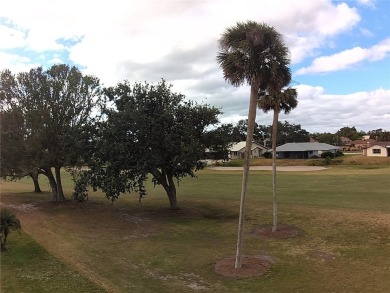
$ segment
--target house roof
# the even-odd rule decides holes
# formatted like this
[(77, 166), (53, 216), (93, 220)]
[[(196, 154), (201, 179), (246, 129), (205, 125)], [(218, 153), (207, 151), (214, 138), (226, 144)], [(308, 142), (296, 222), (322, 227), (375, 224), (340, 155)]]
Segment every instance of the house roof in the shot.
[[(233, 144), (231, 148), (230, 147), (230, 151), (240, 151), (245, 148), (246, 144), (246, 141), (243, 141)], [(256, 148), (260, 148), (266, 150), (268, 149), (264, 147), (255, 143), (252, 143), (251, 151), (252, 150), (254, 150)]]
[(316, 151), (325, 151), (339, 149), (339, 147), (324, 143), (312, 142), (305, 142), (301, 143), (288, 143), (277, 147), (276, 150), (278, 152), (291, 152)]
[(371, 147), (379, 146), (387, 148), (390, 148), (390, 141), (378, 141), (376, 142), (372, 145), (369, 147), (367, 148), (373, 148)]
[(366, 140), (355, 140), (351, 142), (351, 144), (356, 145), (368, 145), (368, 146), (372, 145), (376, 143), (376, 140), (372, 139), (368, 139)]

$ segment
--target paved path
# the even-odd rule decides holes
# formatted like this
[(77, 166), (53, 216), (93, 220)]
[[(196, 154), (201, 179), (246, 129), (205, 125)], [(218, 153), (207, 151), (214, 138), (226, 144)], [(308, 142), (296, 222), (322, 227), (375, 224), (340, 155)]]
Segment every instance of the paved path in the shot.
[[(318, 171), (327, 169), (328, 168), (317, 166), (277, 166), (277, 171)], [(213, 166), (207, 168), (211, 170), (224, 171), (236, 171), (243, 170), (243, 168), (241, 167), (227, 167)], [(250, 170), (272, 170), (272, 166), (252, 166), (251, 165)]]

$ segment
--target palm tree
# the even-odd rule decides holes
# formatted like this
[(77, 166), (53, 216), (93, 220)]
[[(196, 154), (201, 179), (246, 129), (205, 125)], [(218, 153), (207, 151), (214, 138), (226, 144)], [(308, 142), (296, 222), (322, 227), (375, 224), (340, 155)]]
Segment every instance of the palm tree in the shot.
[(293, 109), (297, 107), (298, 103), (297, 98), (297, 93), (296, 89), (292, 88), (287, 89), (274, 94), (270, 94), (264, 90), (259, 93), (258, 107), (266, 113), (271, 110), (274, 110), (272, 129), (272, 170), (273, 192), (273, 223), (272, 232), (276, 232), (277, 228), (278, 202), (276, 188), (276, 140), (279, 114), (282, 110), (286, 115)]
[(5, 251), (6, 249), (6, 242), (8, 234), (13, 230), (17, 230), (21, 229), (21, 225), (20, 222), (15, 215), (8, 210), (4, 208), (1, 208), (0, 215), (1, 220), (0, 225), (0, 233), (1, 247), (1, 251)]
[(220, 50), (217, 54), (217, 61), (222, 68), (225, 80), (235, 86), (239, 86), (246, 83), (250, 86), (250, 96), (247, 132), (242, 184), (241, 194), (237, 249), (235, 268), (241, 268), (241, 257), (245, 211), (245, 205), (249, 171), (251, 151), (256, 114), (258, 96), (259, 90), (269, 89), (273, 91), (279, 91), (289, 83), (291, 79), (291, 73), (288, 65), (290, 62), (289, 51), (283, 40), (282, 35), (276, 31), (276, 29), (263, 23), (258, 23), (251, 21), (246, 22), (239, 22), (234, 26), (227, 29), (222, 35), (219, 41)]

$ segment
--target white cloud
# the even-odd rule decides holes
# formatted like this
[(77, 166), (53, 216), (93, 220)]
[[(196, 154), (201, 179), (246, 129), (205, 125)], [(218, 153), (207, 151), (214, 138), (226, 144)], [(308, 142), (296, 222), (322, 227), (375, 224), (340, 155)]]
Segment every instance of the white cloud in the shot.
[(390, 130), (390, 126), (388, 118), (390, 114), (390, 89), (386, 89), (380, 88), (376, 90), (368, 92), (359, 92), (343, 95), (326, 94), (322, 87), (314, 87), (307, 85), (300, 85), (297, 87), (298, 93), (298, 107), (292, 111), (289, 115), (281, 115), (280, 120), (286, 119), (291, 123), (301, 124), (302, 128), (310, 132), (335, 132), (345, 126), (355, 126), (357, 129), (367, 131), (379, 128)]
[(390, 52), (390, 38), (384, 40), (378, 44), (371, 47), (367, 49), (359, 47), (355, 47), (329, 56), (324, 56), (314, 59), (311, 65), (297, 70), (296, 74), (299, 75), (311, 73), (322, 73), (336, 71), (345, 69), (364, 61), (377, 61), (385, 58)]
[(27, 71), (32, 68), (40, 66), (39, 64), (31, 62), (31, 60), (30, 59), (26, 57), (22, 57), (18, 55), (1, 52), (0, 53), (0, 70), (7, 69), (8, 69), (15, 73), (18, 72), (23, 72)]
[(375, 7), (375, 0), (357, 0), (358, 3), (362, 5), (371, 7)]
[(62, 59), (58, 57), (55, 57), (50, 60), (48, 61), (52, 64), (62, 64), (64, 63)]
[(375, 35), (374, 33), (369, 30), (364, 28), (360, 28), (360, 30), (361, 34), (365, 37), (374, 37)]
[[(127, 64), (151, 64), (178, 50), (189, 51), (211, 42), (215, 43), (225, 28), (234, 24), (238, 21), (252, 20), (269, 23), (284, 33), (291, 48), (293, 62), (297, 63), (310, 55), (325, 42), (326, 38), (351, 29), (360, 19), (356, 10), (344, 3), (334, 4), (328, 0), (302, 0), (296, 3), (288, 0), (260, 1), (245, 0), (185, 1), (158, 1), (142, 0), (129, 2), (118, 0), (98, 1), (91, 5), (86, 1), (14, 0), (2, 5), (0, 16), (5, 17), (27, 32), (24, 39), (28, 50), (41, 52), (45, 50), (69, 50), (71, 60), (108, 81), (123, 79), (133, 69), (124, 70), (123, 63), (131, 61)], [(76, 38), (80, 40), (76, 45), (66, 45), (60, 41), (66, 39)]]
[(1, 39), (0, 45), (0, 49), (7, 49), (18, 48), (22, 47), (26, 45), (25, 36), (24, 32), (21, 31), (8, 26), (2, 25), (0, 23), (0, 41)]
[[(334, 47), (338, 36), (348, 33), (355, 28), (361, 19), (358, 10), (353, 7), (357, 2), (343, 2), (327, 0), (270, 0), (265, 1), (243, 0), (170, 1), (138, 0), (127, 1), (117, 0), (91, 2), (74, 0), (16, 0), (10, 1), (0, 0), (0, 49), (18, 48), (32, 56), (36, 53), (38, 59), (32, 60), (15, 52), (0, 52), (0, 68), (9, 68), (13, 71), (22, 71), (38, 66), (37, 62), (48, 63), (57, 63), (62, 60), (70, 60), (88, 73), (98, 76), (105, 85), (112, 85), (122, 80), (155, 82), (163, 78), (174, 84), (174, 90), (184, 93), (188, 98), (206, 102), (222, 108), (224, 122), (236, 122), (248, 115), (249, 88), (245, 86), (234, 88), (223, 80), (222, 72), (216, 62), (218, 39), (225, 29), (239, 21), (251, 20), (268, 23), (284, 34), (292, 55), (292, 62), (296, 64), (318, 55), (325, 48)], [(324, 125), (335, 127), (325, 114), (335, 111), (338, 116), (352, 119), (348, 114), (348, 103), (360, 111), (366, 97), (385, 104), (385, 98), (367, 97), (368, 93), (350, 96), (326, 95), (321, 87), (300, 85), (299, 90), (299, 106), (286, 118), (307, 128)], [(389, 39), (370, 48), (357, 47), (334, 55), (315, 59), (312, 65), (301, 70), (306, 73), (330, 71), (347, 68), (365, 60), (375, 61), (385, 57), (389, 51)], [(272, 114), (258, 113), (258, 123), (271, 124)], [(380, 121), (384, 121), (389, 112), (382, 113), (385, 107), (375, 106)], [(336, 112), (338, 103), (342, 103), (343, 113)], [(369, 35), (369, 31), (361, 29), (361, 34)], [(375, 111), (370, 109), (371, 117)]]

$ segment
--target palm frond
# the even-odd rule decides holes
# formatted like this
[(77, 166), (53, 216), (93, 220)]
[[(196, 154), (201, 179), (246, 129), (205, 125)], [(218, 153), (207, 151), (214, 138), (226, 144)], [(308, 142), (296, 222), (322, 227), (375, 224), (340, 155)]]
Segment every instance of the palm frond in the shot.
[(288, 85), (291, 79), (291, 73), (288, 66), (290, 62), (290, 56), (289, 51), (283, 40), (282, 35), (275, 30), (275, 28), (263, 23), (258, 23), (251, 21), (246, 22), (239, 22), (234, 26), (229, 28), (223, 33), (219, 42), (219, 51), (217, 54), (217, 61), (223, 70), (224, 78), (234, 86), (238, 86), (244, 83), (252, 84), (252, 82), (258, 83), (263, 90), (271, 86), (275, 89), (280, 89)]
[(282, 111), (286, 114), (290, 113), (292, 109), (296, 108), (298, 104), (297, 96), (297, 92), (295, 88), (289, 88), (285, 90), (277, 92), (267, 91), (260, 91), (258, 97), (258, 107), (266, 113), (272, 110), (278, 112)]

